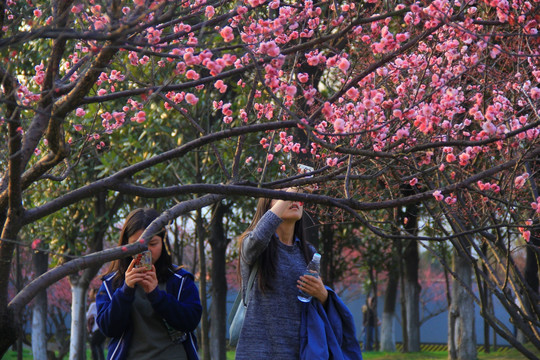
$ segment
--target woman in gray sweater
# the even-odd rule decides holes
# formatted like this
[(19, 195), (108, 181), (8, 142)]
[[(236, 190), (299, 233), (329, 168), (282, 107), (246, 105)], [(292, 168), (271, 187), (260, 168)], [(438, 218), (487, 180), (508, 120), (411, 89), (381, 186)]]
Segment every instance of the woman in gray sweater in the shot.
[[(259, 269), (247, 303), (248, 307), (236, 350), (236, 360), (250, 359), (293, 360), (299, 358), (300, 344), (300, 326), (302, 304), (297, 298), (299, 288), (313, 297), (313, 301), (319, 301), (324, 304), (327, 300), (328, 293), (321, 279), (303, 273), (315, 250), (304, 238), (302, 221), (303, 203), (295, 201), (260, 199), (253, 221), (241, 237), (240, 246), (240, 268), (244, 293), (246, 288), (250, 272), (256, 262), (259, 262)], [(297, 192), (298, 188), (289, 188), (288, 192)]]

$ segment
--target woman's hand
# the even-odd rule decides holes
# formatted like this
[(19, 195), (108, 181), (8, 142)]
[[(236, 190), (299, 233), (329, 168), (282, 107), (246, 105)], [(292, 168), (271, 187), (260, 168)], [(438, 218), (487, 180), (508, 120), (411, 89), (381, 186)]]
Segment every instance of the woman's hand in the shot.
[(156, 274), (156, 270), (154, 265), (152, 265), (152, 269), (148, 270), (144, 273), (144, 277), (140, 284), (145, 292), (145, 293), (149, 293), (153, 291), (158, 285), (158, 282)]
[(297, 282), (297, 287), (301, 290), (317, 299), (324, 305), (325, 305), (328, 298), (328, 292), (323, 283), (321, 277), (315, 277), (311, 275), (302, 275)]
[(135, 259), (133, 259), (130, 264), (125, 274), (125, 282), (128, 287), (133, 288), (134, 288), (136, 284), (142, 281), (145, 277), (145, 272), (146, 270), (142, 267), (135, 267)]

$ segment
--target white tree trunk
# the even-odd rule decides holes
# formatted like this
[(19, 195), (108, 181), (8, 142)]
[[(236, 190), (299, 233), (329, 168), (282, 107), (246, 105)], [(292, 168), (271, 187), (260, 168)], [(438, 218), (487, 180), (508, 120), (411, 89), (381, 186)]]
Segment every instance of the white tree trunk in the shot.
[[(47, 360), (47, 335), (46, 331), (47, 311), (47, 290), (42, 290), (37, 295), (35, 299), (32, 315), (32, 331), (31, 335), (33, 359), (38, 360)], [(46, 272), (48, 268), (48, 257), (47, 253), (41, 252), (37, 252), (33, 254), (33, 260), (32, 258), (35, 274), (40, 275)]]
[(383, 312), (382, 318), (381, 333), (381, 351), (392, 352), (396, 351), (395, 343), (394, 324), (394, 319), (395, 313)]
[(419, 309), (419, 288), (418, 283), (406, 281), (405, 286), (406, 303), (407, 315), (407, 319), (408, 347), (409, 352), (420, 352), (420, 325), (419, 316), (420, 318)]
[(44, 296), (41, 294), (37, 296), (35, 302), (32, 314), (32, 330), (31, 334), (32, 348), (33, 360), (47, 360), (47, 346), (46, 325), (47, 311), (46, 292), (45, 295), (45, 301), (39, 298)]
[[(449, 335), (449, 340), (455, 343), (449, 345), (449, 349), (456, 349), (449, 352), (449, 359), (454, 360), (468, 360), (477, 358), (476, 341), (476, 335), (474, 329), (474, 303), (472, 298), (460, 283), (454, 280), (452, 286), (452, 302), (449, 313), (449, 320), (453, 320), (453, 324), (449, 324), (449, 334), (453, 329), (453, 338)], [(458, 278), (462, 281), (464, 286), (471, 288), (472, 284), (472, 268), (470, 264), (454, 251), (453, 258), (454, 270)]]
[(85, 360), (86, 356), (85, 336), (86, 314), (86, 288), (81, 286), (72, 284), (71, 288), (72, 294), (71, 319), (70, 353), (69, 358), (71, 360)]

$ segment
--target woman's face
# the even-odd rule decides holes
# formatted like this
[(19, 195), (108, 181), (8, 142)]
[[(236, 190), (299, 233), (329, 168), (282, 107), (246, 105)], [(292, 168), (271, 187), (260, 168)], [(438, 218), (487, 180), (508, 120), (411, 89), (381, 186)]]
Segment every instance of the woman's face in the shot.
[[(161, 255), (163, 243), (161, 237), (154, 235), (150, 240), (148, 243), (148, 250), (151, 252), (152, 256), (152, 265), (153, 263), (154, 265)], [(129, 237), (128, 242), (131, 244), (135, 242), (139, 239), (142, 234), (144, 230), (142, 229), (136, 232), (131, 236)]]
[[(295, 222), (301, 219), (302, 218), (303, 210), (303, 203), (299, 201), (287, 201), (285, 202), (289, 205), (288, 207), (281, 217), (284, 221), (295, 221)], [(271, 208), (278, 200), (276, 199), (272, 199), (270, 206)]]

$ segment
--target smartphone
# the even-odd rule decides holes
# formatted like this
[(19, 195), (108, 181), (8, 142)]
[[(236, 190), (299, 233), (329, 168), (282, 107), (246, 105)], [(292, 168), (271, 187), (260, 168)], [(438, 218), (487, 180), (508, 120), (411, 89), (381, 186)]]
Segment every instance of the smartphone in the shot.
[(152, 256), (150, 250), (146, 250), (134, 256), (135, 262), (134, 267), (138, 268), (142, 267), (146, 269), (147, 270), (151, 270), (152, 268)]
[[(298, 164), (298, 169), (299, 173), (303, 174), (306, 173), (313, 172), (314, 170), (314, 168), (310, 166), (302, 164)], [(314, 175), (310, 175), (306, 177), (311, 177)]]

